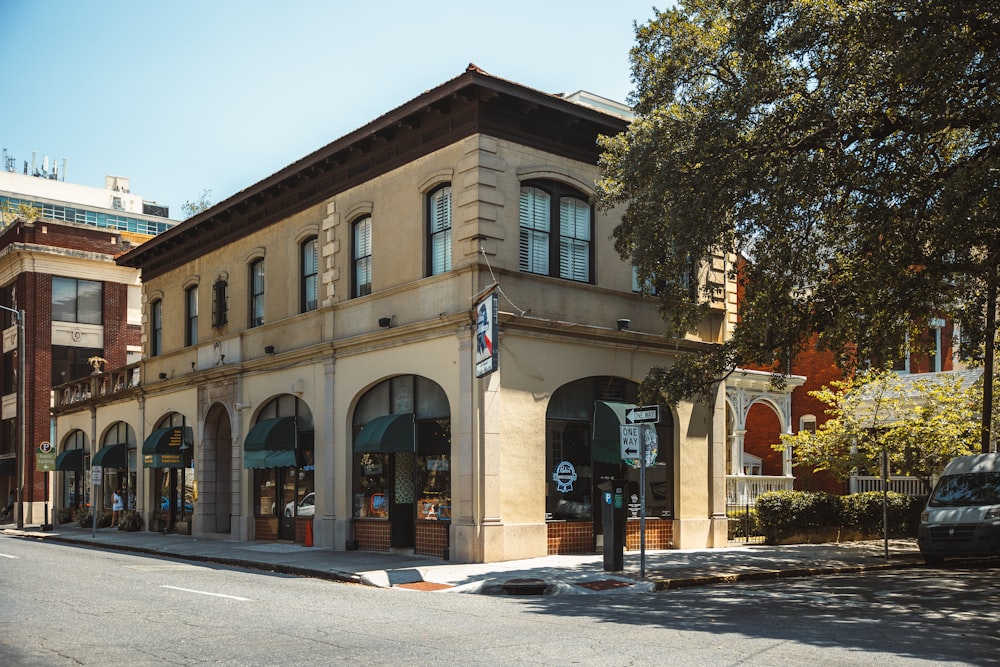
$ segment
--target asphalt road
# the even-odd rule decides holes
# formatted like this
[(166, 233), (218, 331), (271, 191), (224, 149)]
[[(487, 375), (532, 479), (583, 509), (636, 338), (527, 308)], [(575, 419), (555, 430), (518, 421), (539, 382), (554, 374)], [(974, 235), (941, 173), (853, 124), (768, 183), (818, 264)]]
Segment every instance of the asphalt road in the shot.
[(7, 665), (391, 665), (686, 665), (899, 665), (1000, 664), (1000, 606), (995, 595), (997, 568), (911, 569), (856, 576), (834, 576), (724, 585), (637, 595), (508, 597), (373, 588), (5, 537), (0, 538), (0, 664)]

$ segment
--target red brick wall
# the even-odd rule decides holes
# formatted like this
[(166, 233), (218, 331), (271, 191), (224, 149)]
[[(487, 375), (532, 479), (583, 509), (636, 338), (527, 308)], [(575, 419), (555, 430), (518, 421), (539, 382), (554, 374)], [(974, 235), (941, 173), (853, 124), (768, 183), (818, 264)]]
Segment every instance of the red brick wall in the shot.
[(548, 533), (547, 537), (549, 554), (564, 554), (591, 553), (595, 551), (595, 543), (593, 531), (593, 522), (552, 522), (547, 524)]
[[(646, 518), (646, 548), (660, 550), (672, 548), (672, 535), (673, 521), (668, 519), (652, 519)], [(626, 535), (625, 550), (630, 551), (641, 551), (641, 533), (639, 520), (629, 520), (626, 524)]]
[(391, 544), (390, 538), (391, 522), (384, 520), (373, 520), (355, 519), (353, 523), (354, 531), (354, 538), (360, 550), (383, 552), (389, 552)]
[(449, 538), (448, 533), (451, 522), (443, 521), (426, 521), (416, 520), (415, 553), (442, 558), (449, 544)]
[(255, 530), (254, 539), (264, 541), (277, 541), (278, 519), (271, 517), (255, 517)]
[(782, 453), (773, 449), (771, 445), (780, 443), (781, 424), (778, 416), (770, 406), (760, 403), (755, 403), (749, 410), (746, 421), (746, 433), (744, 439), (744, 451), (762, 459), (761, 475), (782, 475)]

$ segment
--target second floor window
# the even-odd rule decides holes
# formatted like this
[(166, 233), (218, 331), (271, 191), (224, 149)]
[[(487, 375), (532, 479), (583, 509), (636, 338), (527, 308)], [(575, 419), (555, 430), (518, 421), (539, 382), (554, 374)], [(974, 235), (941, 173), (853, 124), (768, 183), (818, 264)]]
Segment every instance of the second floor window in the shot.
[(522, 272), (550, 275), (581, 282), (592, 282), (592, 221), (591, 208), (583, 195), (557, 184), (546, 183), (534, 185), (526, 185), (521, 188), (520, 203), (519, 265)]
[(162, 354), (162, 300), (157, 300), (151, 303), (150, 312), (150, 330), (149, 355), (152, 357), (158, 356)]
[(435, 189), (428, 197), (428, 251), (429, 275), (436, 275), (450, 271), (452, 266), (451, 247), (451, 187), (447, 185)]
[(212, 305), (213, 309), (212, 316), (212, 324), (213, 328), (220, 328), (227, 324), (228, 318), (228, 284), (227, 280), (220, 278), (213, 285), (213, 296)]
[(185, 294), (186, 314), (186, 336), (185, 343), (188, 347), (197, 344), (198, 340), (198, 286), (192, 286), (186, 290)]
[(102, 324), (103, 286), (101, 282), (53, 276), (52, 281), (52, 321), (71, 322), (82, 324)]
[(261, 326), (264, 322), (264, 263), (263, 259), (257, 259), (252, 262), (249, 267), (250, 287), (250, 314), (249, 327)]
[(371, 216), (365, 216), (354, 223), (352, 227), (353, 242), (352, 247), (353, 280), (352, 291), (352, 297), (358, 297), (370, 294), (372, 277), (371, 264), (372, 257), (371, 236)]
[(301, 295), (300, 312), (314, 311), (318, 305), (318, 262), (317, 249), (318, 241), (316, 237), (311, 237), (301, 244)]

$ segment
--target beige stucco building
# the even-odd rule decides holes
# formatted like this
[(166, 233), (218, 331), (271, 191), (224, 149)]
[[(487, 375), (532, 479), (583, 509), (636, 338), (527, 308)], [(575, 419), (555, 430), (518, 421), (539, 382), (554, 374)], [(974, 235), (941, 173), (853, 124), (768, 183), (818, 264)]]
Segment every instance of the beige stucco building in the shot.
[[(722, 340), (732, 322), (732, 290), (725, 286), (700, 329), (682, 339), (664, 338), (657, 301), (635, 290), (632, 267), (615, 253), (611, 238), (617, 215), (596, 210), (589, 201), (598, 175), (596, 137), (621, 131), (628, 120), (573, 99), (546, 94), (470, 69), (120, 257), (120, 264), (141, 269), (143, 280), (143, 361), (56, 388), (56, 443), (99, 451), (112, 433), (133, 432), (136, 504), (148, 529), (230, 534), (241, 540), (290, 539), (329, 549), (409, 549), (462, 561), (493, 561), (595, 549), (601, 529), (596, 484), (606, 477), (638, 479), (638, 472), (621, 464), (618, 423), (648, 370)], [(722, 392), (713, 403), (660, 407), (659, 453), (647, 473), (647, 544), (652, 547), (725, 546), (725, 410)], [(704, 268), (727, 286), (725, 266), (718, 258)]]

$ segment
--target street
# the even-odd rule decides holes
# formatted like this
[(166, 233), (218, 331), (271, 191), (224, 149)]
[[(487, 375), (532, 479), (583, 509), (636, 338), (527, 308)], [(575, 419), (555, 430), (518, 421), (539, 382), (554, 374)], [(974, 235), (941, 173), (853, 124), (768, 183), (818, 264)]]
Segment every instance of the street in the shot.
[(163, 665), (213, 664), (236, 665), (402, 664), (669, 665), (839, 665), (1000, 664), (1000, 605), (995, 596), (996, 569), (977, 567), (946, 569), (918, 568), (858, 576), (832, 576), (714, 586), (648, 594), (526, 597), (522, 598), (374, 588), (6, 537), (0, 538), (0, 570), (4, 593), (0, 609), (0, 665)]

